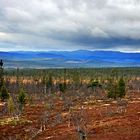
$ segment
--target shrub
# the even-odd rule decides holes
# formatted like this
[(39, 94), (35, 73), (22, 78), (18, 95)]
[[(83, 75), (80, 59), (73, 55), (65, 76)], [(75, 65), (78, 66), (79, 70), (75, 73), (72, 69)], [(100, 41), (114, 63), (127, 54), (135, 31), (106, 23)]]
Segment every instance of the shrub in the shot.
[(93, 89), (98, 87), (102, 87), (102, 86), (99, 82), (98, 80), (94, 80), (96, 81), (92, 81), (90, 85), (87, 87), (91, 87)]

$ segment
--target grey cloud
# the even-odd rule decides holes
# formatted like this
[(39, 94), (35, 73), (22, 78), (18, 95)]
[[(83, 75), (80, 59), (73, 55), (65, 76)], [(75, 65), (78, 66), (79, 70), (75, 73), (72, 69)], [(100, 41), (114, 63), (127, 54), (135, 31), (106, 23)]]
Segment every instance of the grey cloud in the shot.
[[(13, 43), (17, 46), (24, 46), (25, 50), (30, 46), (34, 49), (39, 49), (36, 47), (39, 47), (46, 50), (51, 47), (54, 49), (66, 49), (65, 45), (70, 49), (74, 49), (73, 47), (79, 49), (83, 49), (90, 48), (97, 49), (102, 48), (107, 49), (111, 47), (113, 48), (115, 43), (117, 42), (116, 46), (123, 46), (127, 47), (136, 46), (140, 50), (140, 0), (75, 0), (25, 0), (0, 0), (0, 42), (4, 42)], [(108, 43), (105, 46), (104, 43)], [(130, 46), (128, 45), (130, 42)]]

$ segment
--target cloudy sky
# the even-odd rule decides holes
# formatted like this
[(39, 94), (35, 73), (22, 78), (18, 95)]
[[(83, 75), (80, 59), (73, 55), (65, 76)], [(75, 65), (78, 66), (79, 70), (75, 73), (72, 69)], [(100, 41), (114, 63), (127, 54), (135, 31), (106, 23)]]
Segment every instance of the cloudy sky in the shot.
[(54, 50), (76, 50), (80, 49), (97, 50), (129, 51), (133, 51), (135, 52), (140, 51), (140, 0), (0, 0), (0, 51), (30, 50), (36, 51), (41, 50), (45, 51)]

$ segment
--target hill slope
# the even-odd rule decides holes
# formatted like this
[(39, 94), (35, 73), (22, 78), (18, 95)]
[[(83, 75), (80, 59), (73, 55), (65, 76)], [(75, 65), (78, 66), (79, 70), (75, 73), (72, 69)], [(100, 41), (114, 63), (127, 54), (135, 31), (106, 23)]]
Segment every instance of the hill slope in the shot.
[(53, 68), (70, 67), (68, 68), (77, 67), (129, 67), (140, 66), (140, 53), (126, 53), (110, 51), (92, 51), (82, 50), (79, 50), (75, 51), (70, 51), (72, 52), (66, 51), (59, 51), (39, 52), (28, 52), (24, 51), (14, 52), (0, 52), (0, 59), (3, 59), (5, 63), (5, 67), (8, 68), (22, 67), (23, 68)]

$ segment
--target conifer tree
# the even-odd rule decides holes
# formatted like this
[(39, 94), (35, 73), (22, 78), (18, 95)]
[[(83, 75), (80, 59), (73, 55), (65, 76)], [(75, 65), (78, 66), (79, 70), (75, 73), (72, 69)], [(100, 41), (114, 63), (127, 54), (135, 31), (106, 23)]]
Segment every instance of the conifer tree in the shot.
[(3, 75), (4, 77), (3, 70), (3, 61), (1, 59), (0, 64), (0, 90), (1, 92), (1, 87), (2, 89), (4, 82), (4, 80)]
[(3, 85), (1, 88), (0, 93), (0, 97), (2, 101), (4, 101), (9, 98), (9, 96), (7, 88)]
[(14, 102), (11, 96), (10, 96), (7, 103), (8, 105), (8, 110), (10, 114), (14, 112), (15, 108)]
[(25, 92), (23, 88), (20, 88), (19, 94), (18, 97), (19, 107), (20, 111), (23, 111), (23, 108), (25, 104), (26, 96)]
[(126, 92), (126, 87), (125, 82), (123, 78), (120, 78), (120, 79), (118, 83), (118, 97), (123, 98), (125, 96)]

